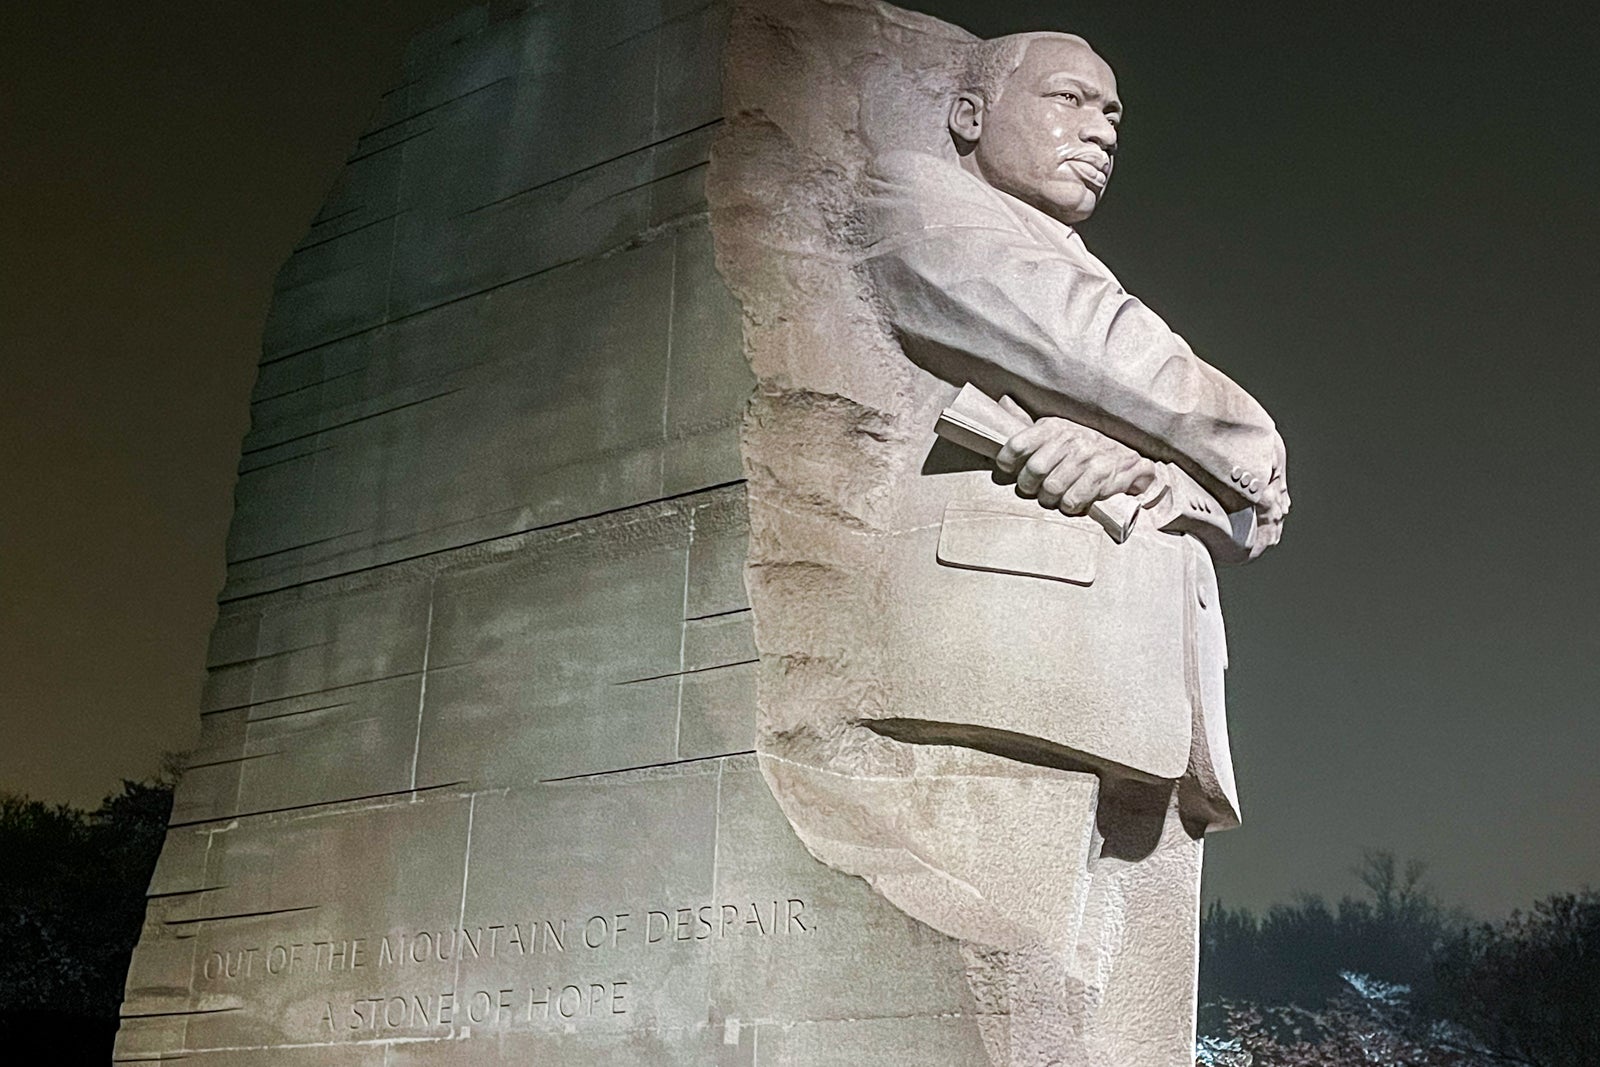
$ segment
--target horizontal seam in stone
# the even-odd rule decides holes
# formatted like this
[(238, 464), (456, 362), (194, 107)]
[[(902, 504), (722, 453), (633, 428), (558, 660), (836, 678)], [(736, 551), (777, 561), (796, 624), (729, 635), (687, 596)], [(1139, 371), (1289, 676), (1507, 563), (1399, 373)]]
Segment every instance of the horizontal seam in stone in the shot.
[(712, 495), (745, 484), (743, 479), (736, 479), (577, 517), (519, 530), (315, 578), (305, 579), (235, 596), (219, 596), (219, 605), (229, 607), (252, 601), (263, 603), (304, 596), (307, 588), (323, 585), (334, 588), (333, 583), (350, 583), (337, 588), (338, 593), (383, 582), (378, 573), (409, 569), (417, 580), (459, 563), (476, 562), (498, 555), (511, 556), (518, 548), (517, 541), (534, 542), (565, 532), (586, 523), (617, 523), (613, 528), (661, 516), (642, 516), (636, 520), (621, 520), (627, 513), (650, 508), (681, 508), (694, 497)]

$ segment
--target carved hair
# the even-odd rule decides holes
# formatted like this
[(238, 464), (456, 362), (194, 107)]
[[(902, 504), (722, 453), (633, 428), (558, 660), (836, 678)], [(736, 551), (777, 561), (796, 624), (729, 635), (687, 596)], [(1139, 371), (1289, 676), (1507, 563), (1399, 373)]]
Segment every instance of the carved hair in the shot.
[(1089, 48), (1088, 44), (1083, 38), (1070, 34), (1044, 31), (1013, 34), (980, 41), (971, 47), (961, 78), (960, 91), (974, 92), (983, 97), (986, 104), (991, 105), (998, 101), (1008, 78), (1021, 66), (1029, 44), (1035, 39), (1050, 38), (1072, 40)]

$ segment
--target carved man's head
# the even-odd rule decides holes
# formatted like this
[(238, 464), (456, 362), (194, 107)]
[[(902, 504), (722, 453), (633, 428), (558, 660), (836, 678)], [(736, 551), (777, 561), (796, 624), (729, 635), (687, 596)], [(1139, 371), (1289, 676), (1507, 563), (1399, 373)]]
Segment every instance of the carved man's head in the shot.
[(993, 186), (1070, 225), (1092, 215), (1110, 179), (1121, 112), (1113, 71), (1081, 37), (1036, 33), (997, 38), (976, 44), (959, 94), (952, 105), (947, 122), (964, 167)]

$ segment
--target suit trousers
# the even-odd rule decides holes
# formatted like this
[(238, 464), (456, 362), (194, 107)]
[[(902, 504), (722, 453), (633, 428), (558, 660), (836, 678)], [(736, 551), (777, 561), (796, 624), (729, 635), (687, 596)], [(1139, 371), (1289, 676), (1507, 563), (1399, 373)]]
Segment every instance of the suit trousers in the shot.
[(978, 1004), (1005, 1008), (981, 1024), (992, 1062), (1010, 1067), (1189, 1067), (1193, 1064), (1198, 962), (1199, 896), (1203, 839), (1191, 834), (1180, 817), (1174, 786), (1110, 781), (1101, 785), (1095, 812), (1095, 844), (1085, 868), (1081, 919), (1070, 946), (1039, 944), (999, 950), (965, 942), (969, 978)]

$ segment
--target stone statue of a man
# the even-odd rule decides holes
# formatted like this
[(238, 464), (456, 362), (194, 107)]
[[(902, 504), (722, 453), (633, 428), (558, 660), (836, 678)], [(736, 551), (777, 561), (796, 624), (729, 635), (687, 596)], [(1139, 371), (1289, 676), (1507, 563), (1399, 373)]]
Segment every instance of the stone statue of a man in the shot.
[(949, 111), (948, 126), (960, 173), (921, 153), (889, 153), (875, 161), (873, 278), (908, 355), (950, 381), (964, 373), (1014, 395), (1046, 417), (1003, 449), (996, 464), (1017, 477), (1017, 490), (1067, 514), (1082, 514), (1090, 502), (1124, 492), (1144, 493), (1160, 476), (1150, 460), (1171, 460), (1232, 511), (1248, 507), (1253, 531), (1238, 545), (1251, 559), (1276, 541), (1288, 505), (1283, 444), (1267, 414), (1246, 392), (1195, 356), (1182, 339), (1119, 285), (1071, 227), (1091, 217), (1112, 178), (1121, 112), (1113, 72), (1082, 38), (1061, 34), (1023, 34), (980, 43)]
[[(777, 401), (761, 400), (746, 432), (753, 529), (749, 579), (763, 665), (761, 756), (769, 784), (799, 835), (818, 859), (862, 877), (907, 913), (965, 942), (976, 1001), (994, 1006), (988, 1040), (996, 1063), (1168, 1067), (1192, 1064), (1202, 835), (1239, 822), (1222, 699), (1226, 649), (1213, 563), (1251, 560), (1277, 541), (1288, 505), (1284, 443), (1264, 409), (1121, 286), (1072, 228), (1092, 215), (1112, 175), (1122, 111), (1112, 70), (1080, 37), (1031, 33), (968, 45), (944, 94), (942, 136), (909, 146), (898, 129), (864, 135), (854, 211), (824, 253), (796, 259), (795, 278), (821, 277), (830, 257), (846, 258), (895, 354), (871, 370), (826, 364), (799, 400), (798, 342), (786, 341), (784, 375), (758, 374)], [(992, 463), (935, 437), (939, 412), (969, 383), (1031, 426), (1009, 437)], [(1113, 497), (1137, 503), (1132, 532), (1119, 541), (1084, 513)], [(889, 108), (894, 94), (866, 85), (863, 127)], [(804, 463), (806, 434), (849, 460)], [(834, 647), (817, 628), (827, 617), (851, 640)], [(832, 480), (837, 468), (870, 485)]]

